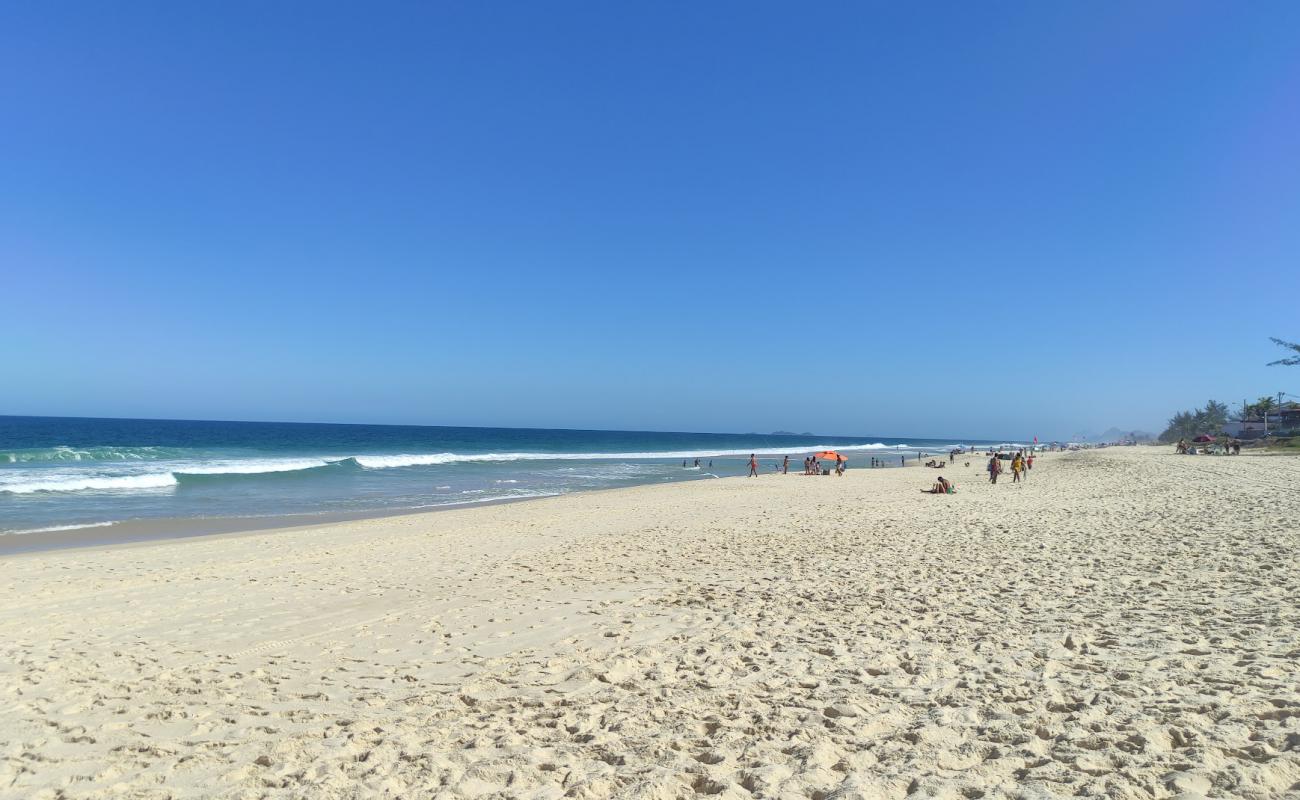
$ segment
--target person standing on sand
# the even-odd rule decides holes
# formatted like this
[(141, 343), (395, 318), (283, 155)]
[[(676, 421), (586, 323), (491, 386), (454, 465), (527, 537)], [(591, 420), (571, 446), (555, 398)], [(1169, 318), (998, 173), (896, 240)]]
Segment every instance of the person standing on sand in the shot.
[(996, 484), (998, 475), (1001, 471), (1000, 462), (995, 454), (990, 460), (987, 469), (989, 473), (989, 480), (991, 484)]
[(788, 474), (789, 456), (785, 455), (783, 460), (782, 469), (782, 474)]
[(749, 464), (750, 470), (749, 477), (756, 477), (758, 474), (758, 463), (755, 454), (751, 453)]

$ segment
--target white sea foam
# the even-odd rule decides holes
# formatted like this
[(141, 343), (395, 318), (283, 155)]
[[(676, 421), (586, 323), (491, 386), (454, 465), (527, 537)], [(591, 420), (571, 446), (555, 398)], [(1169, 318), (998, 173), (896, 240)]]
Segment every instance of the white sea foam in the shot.
[[(539, 452), (461, 453), (366, 454), (349, 457), (324, 456), (270, 459), (244, 459), (156, 461), (116, 467), (100, 462), (93, 472), (80, 472), (81, 467), (0, 475), (0, 493), (25, 494), (44, 492), (118, 491), (145, 491), (171, 488), (187, 477), (203, 476), (210, 478), (304, 471), (351, 463), (368, 470), (467, 463), (499, 463), (545, 461), (617, 461), (680, 460), (743, 457), (754, 451), (763, 456), (797, 455), (832, 449), (848, 454), (857, 451), (915, 451), (914, 446), (874, 443), (841, 445), (827, 444), (794, 448), (719, 450), (608, 452)], [(634, 471), (649, 465), (618, 465)], [(82, 453), (73, 453), (69, 460), (77, 461)], [(152, 470), (136, 473), (132, 468)], [(613, 474), (599, 478), (612, 479)], [(502, 484), (514, 479), (503, 479)]]
[(95, 476), (67, 475), (41, 480), (0, 484), (0, 491), (15, 494), (25, 494), (43, 492), (101, 491), (126, 490), (148, 490), (172, 487), (178, 484), (172, 472), (117, 476)]
[(298, 471), (328, 466), (331, 462), (324, 459), (274, 459), (268, 460), (224, 461), (214, 463), (180, 466), (172, 472), (181, 475), (198, 475), (255, 474)]
[(557, 460), (632, 460), (743, 457), (753, 453), (767, 456), (804, 454), (826, 450), (835, 450), (844, 452), (890, 450), (906, 451), (918, 449), (908, 444), (892, 445), (875, 443), (843, 445), (827, 444), (801, 447), (765, 448), (759, 447), (737, 450), (648, 451), (628, 452), (514, 452), (463, 454), (449, 452), (426, 454), (358, 455), (353, 457), (357, 464), (368, 469), (379, 469), (457, 463)]
[(412, 509), (440, 508), (479, 504), (512, 500), (522, 500), (561, 496), (565, 492), (522, 492), (516, 494), (443, 502), (421, 504), (408, 507)]
[(111, 526), (117, 523), (113, 521), (59, 525), (29, 529), (18, 530), (5, 533), (0, 533), (0, 535), (15, 535), (76, 530), (88, 528), (94, 528)]

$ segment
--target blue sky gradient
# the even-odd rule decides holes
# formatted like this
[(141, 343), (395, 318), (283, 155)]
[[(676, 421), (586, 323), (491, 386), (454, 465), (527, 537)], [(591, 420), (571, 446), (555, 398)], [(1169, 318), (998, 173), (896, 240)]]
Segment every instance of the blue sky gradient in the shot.
[(0, 413), (722, 431), (787, 430), (904, 436), (1059, 437), (1116, 426), (1159, 430), (1170, 413), (1213, 397), (1233, 403), (1277, 390), (1300, 392), (1300, 370), (1263, 365), (1283, 354), (1266, 337), (1300, 338), (1300, 3), (987, 4), (519, 3), (6, 4), (0, 14), (0, 246), (5, 331), (0, 340)]

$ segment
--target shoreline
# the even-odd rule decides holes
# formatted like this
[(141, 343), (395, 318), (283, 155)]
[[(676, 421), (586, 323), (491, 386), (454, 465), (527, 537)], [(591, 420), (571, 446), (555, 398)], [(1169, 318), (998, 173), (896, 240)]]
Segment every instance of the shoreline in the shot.
[[(62, 526), (49, 530), (17, 531), (0, 533), (0, 559), (23, 554), (71, 549), (87, 549), (251, 533), (269, 533), (279, 530), (326, 526), (340, 523), (440, 513), (506, 504), (524, 503), (561, 497), (652, 487), (707, 482), (698, 476), (671, 480), (522, 497), (506, 497), (443, 503), (420, 507), (363, 509), (354, 512), (340, 511), (249, 516), (140, 518)], [(905, 455), (917, 461), (906, 465), (886, 464), (871, 468), (870, 459), (884, 457), (867, 455), (865, 465), (854, 465), (854, 459), (850, 459), (849, 471), (879, 472), (921, 465), (916, 453), (925, 452), (927, 456), (946, 458), (946, 454), (908, 450)], [(716, 476), (709, 480), (729, 480), (746, 477), (742, 475)], [(758, 453), (760, 462), (785, 455)], [(760, 478), (781, 473), (774, 471), (760, 471)], [(795, 475), (797, 467), (792, 462), (791, 471), (786, 477)]]
[(937, 469), (852, 469), (843, 477), (694, 481), (578, 493), (526, 502), (140, 544), (36, 552), (0, 561), (0, 663), (6, 664), (0, 737), (0, 794), (197, 798), (218, 797), (494, 796), (659, 799), (709, 794), (733, 798), (933, 796), (1282, 796), (1300, 780), (1294, 709), (1300, 708), (1300, 564), (1294, 560), (1300, 457), (1187, 458), (1149, 447), (1047, 454), (1022, 483), (987, 484), (981, 457), (941, 472), (958, 486), (956, 495), (922, 495)]
[[(141, 518), (50, 530), (0, 534), (0, 559), (18, 555), (73, 549), (79, 550), (242, 535), (329, 526), (344, 523), (468, 510), (474, 508), (549, 499), (563, 495), (540, 495), (528, 497), (491, 499), (443, 504), (427, 508), (377, 509), (353, 512), (323, 512), (319, 514), (293, 514), (258, 516)], [(588, 491), (617, 491), (619, 488)]]

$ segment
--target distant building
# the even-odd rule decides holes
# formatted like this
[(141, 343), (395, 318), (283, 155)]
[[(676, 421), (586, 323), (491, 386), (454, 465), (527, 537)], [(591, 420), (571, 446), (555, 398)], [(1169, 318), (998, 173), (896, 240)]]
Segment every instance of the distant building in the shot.
[(1223, 424), (1223, 433), (1234, 438), (1250, 439), (1259, 437), (1264, 435), (1264, 424), (1262, 420), (1231, 420)]
[[(1267, 422), (1267, 433), (1275, 433), (1281, 431), (1300, 429), (1300, 403), (1285, 403), (1274, 411), (1269, 412)], [(1261, 417), (1230, 421), (1224, 424), (1223, 432), (1232, 437), (1247, 439), (1265, 436), (1265, 420)]]

